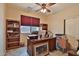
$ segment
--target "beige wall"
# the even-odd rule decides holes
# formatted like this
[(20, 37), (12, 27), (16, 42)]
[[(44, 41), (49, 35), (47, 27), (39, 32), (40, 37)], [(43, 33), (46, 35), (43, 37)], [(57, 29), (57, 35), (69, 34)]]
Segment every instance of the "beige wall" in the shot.
[(53, 15), (53, 14), (48, 16), (48, 24), (49, 30), (53, 32), (55, 34), (61, 33), (62, 34), (64, 30), (63, 31), (64, 25), (63, 26), (64, 23), (64, 19), (67, 19), (65, 20), (78, 16), (79, 14), (79, 6), (74, 6), (67, 8), (64, 10), (57, 13)]
[(20, 36), (21, 38), (20, 42), (25, 44), (26, 47), (27, 45), (27, 34), (23, 33), (22, 32)]
[[(64, 30), (64, 19), (69, 20), (69, 19), (73, 19), (74, 22), (76, 20), (74, 18), (78, 17), (76, 18), (79, 19), (79, 6), (73, 6), (71, 7), (70, 7), (64, 10), (57, 13), (53, 15), (53, 14), (48, 16), (47, 20), (48, 19), (47, 23), (48, 21), (48, 24), (49, 30), (53, 32), (55, 37), (55, 34), (60, 34), (58, 33), (63, 34)], [(71, 44), (73, 49), (77, 49), (78, 43), (75, 37), (76, 34), (73, 34), (69, 33), (68, 32), (67, 37), (69, 40), (68, 40), (70, 44)], [(77, 34), (77, 36), (79, 32), (79, 31), (76, 32)], [(79, 25), (78, 21), (77, 23), (76, 21), (77, 25)], [(70, 31), (73, 32), (73, 29)], [(71, 27), (73, 27), (72, 25)], [(74, 31), (76, 31), (75, 29)], [(66, 30), (67, 30), (67, 29), (66, 28)], [(69, 34), (70, 34), (70, 35), (69, 36)], [(78, 33), (77, 33), (77, 32), (78, 32)], [(78, 38), (79, 38), (79, 37), (78, 37)]]
[(0, 2), (0, 56), (4, 55), (5, 53), (5, 14), (4, 16), (5, 12), (5, 8), (4, 4), (1, 4)]
[[(21, 17), (19, 16), (23, 15), (35, 17), (40, 18), (40, 23), (46, 23), (46, 19), (45, 16), (41, 15), (43, 14), (34, 13), (36, 12), (31, 12), (26, 9), (20, 8), (19, 6), (15, 6), (11, 4), (6, 4), (6, 19), (18, 20), (19, 22), (21, 19)], [(26, 34), (21, 34), (20, 38), (21, 36), (21, 38), (20, 42), (26, 42), (27, 41), (26, 38)], [(25, 43), (25, 44), (26, 44), (27, 43)]]
[(47, 23), (43, 20), (45, 20), (45, 17), (41, 14), (40, 14), (33, 12), (29, 11), (26, 9), (21, 8), (18, 6), (17, 6), (10, 4), (6, 4), (6, 19), (11, 19), (20, 21), (21, 19), (21, 17), (19, 16), (23, 15), (35, 17), (40, 18), (40, 23)]
[(29, 16), (40, 18), (41, 21), (39, 22), (43, 23), (47, 23), (48, 25), (49, 30), (53, 32), (54, 34), (59, 33), (63, 33), (64, 29), (63, 31), (64, 26), (63, 25), (64, 19), (67, 19), (75, 17), (79, 15), (79, 6), (73, 6), (66, 8), (66, 9), (59, 12), (53, 15), (53, 14), (46, 16), (41, 15), (43, 14), (38, 14), (34, 12), (30, 12), (26, 10), (28, 9), (25, 10), (19, 7), (8, 4), (7, 5), (6, 10), (7, 8), (6, 13), (6, 19), (11, 19), (20, 21), (21, 19), (20, 20), (20, 15), (24, 15)]
[[(46, 16), (39, 14), (35, 14), (37, 13), (27, 11), (27, 10), (28, 9), (24, 10), (23, 9), (16, 6), (11, 5), (7, 4), (6, 7), (6, 19), (11, 19), (20, 21), (20, 15), (24, 15), (29, 16), (40, 18), (42, 24), (43, 23), (47, 23), (48, 25), (48, 29), (54, 33), (55, 34), (60, 34), (58, 33), (63, 34), (64, 29), (63, 31), (64, 25), (63, 26), (64, 23), (64, 19), (68, 20), (69, 19), (75, 17), (79, 15), (79, 6), (72, 6), (65, 9), (53, 15), (53, 14)], [(25, 38), (24, 34), (21, 34), (21, 39), (25, 39), (26, 37)], [(24, 43), (25, 40), (21, 40), (21, 43), (23, 41)]]

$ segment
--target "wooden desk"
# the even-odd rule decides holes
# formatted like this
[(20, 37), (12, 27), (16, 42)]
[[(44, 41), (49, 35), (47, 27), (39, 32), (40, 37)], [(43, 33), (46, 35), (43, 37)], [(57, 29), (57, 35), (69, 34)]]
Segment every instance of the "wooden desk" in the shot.
[[(27, 42), (27, 51), (29, 55), (34, 56), (36, 55), (35, 48), (37, 46), (43, 47), (40, 45), (42, 45), (46, 48), (45, 44), (46, 45), (47, 43), (47, 48), (46, 52), (43, 52), (45, 53), (41, 55), (45, 55), (49, 54), (49, 51), (53, 51), (56, 47), (56, 41), (57, 40), (48, 38), (44, 38), (42, 39), (28, 39)], [(43, 49), (42, 47), (40, 50), (40, 52), (42, 48)]]

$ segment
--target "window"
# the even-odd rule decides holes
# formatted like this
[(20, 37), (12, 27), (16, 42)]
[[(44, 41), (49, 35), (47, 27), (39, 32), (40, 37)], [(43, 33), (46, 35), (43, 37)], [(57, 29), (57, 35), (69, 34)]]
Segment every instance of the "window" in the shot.
[(21, 26), (21, 33), (33, 33), (31, 32), (39, 31), (39, 27), (33, 26)]
[(21, 26), (21, 33), (30, 33), (30, 26)]
[(39, 27), (32, 26), (31, 28), (31, 32), (39, 31)]
[(27, 16), (21, 15), (21, 33), (29, 33), (32, 34), (30, 33), (35, 32), (39, 31), (40, 19), (38, 18)]

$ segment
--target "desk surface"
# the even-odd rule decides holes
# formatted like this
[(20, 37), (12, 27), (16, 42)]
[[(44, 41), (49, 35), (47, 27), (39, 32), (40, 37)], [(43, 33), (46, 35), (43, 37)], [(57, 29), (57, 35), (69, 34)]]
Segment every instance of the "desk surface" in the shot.
[(36, 39), (28, 39), (31, 41), (40, 41), (52, 39), (53, 38), (40, 38)]

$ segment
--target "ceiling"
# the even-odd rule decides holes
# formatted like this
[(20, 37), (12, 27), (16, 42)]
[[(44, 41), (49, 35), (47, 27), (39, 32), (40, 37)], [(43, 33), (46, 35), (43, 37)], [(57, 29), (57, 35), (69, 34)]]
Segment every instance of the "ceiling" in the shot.
[[(47, 9), (50, 9), (52, 11), (48, 13), (49, 12), (45, 13), (45, 15), (52, 14), (50, 13), (54, 14), (63, 10), (67, 8), (73, 6), (71, 7), (75, 6), (79, 6), (79, 3), (55, 3), (57, 4), (53, 5)], [(33, 3), (12, 3), (12, 5), (15, 5), (23, 8), (33, 12), (37, 12), (35, 11), (41, 8), (41, 7)], [(39, 11), (36, 13), (41, 13)]]

